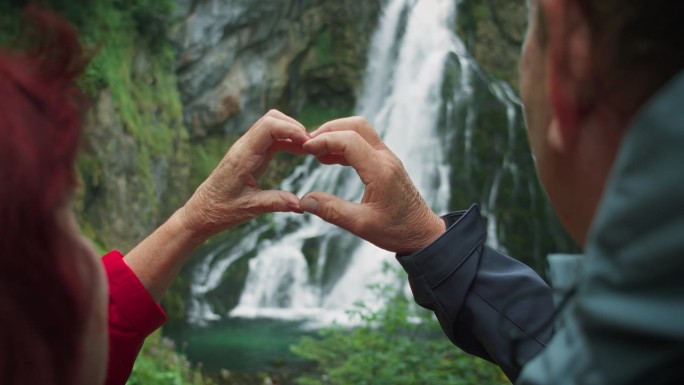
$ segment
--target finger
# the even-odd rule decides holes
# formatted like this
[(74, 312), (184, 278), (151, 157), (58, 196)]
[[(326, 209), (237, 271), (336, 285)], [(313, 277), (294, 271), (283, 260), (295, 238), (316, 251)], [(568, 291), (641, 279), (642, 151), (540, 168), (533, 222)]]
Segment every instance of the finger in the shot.
[(338, 157), (342, 157), (346, 163), (354, 168), (361, 178), (364, 184), (368, 184), (378, 170), (377, 153), (379, 151), (374, 148), (357, 133), (353, 131), (341, 131), (337, 132), (329, 132), (321, 134), (303, 144), (303, 149), (319, 158), (335, 160), (329, 156)]
[(317, 160), (322, 164), (329, 165), (335, 165), (350, 166), (350, 165), (343, 156), (339, 155), (326, 155), (318, 157), (317, 156)]
[(277, 212), (291, 212), (302, 213), (300, 206), (299, 199), (293, 194), (291, 192), (278, 190), (267, 190), (254, 193), (253, 199), (256, 201), (256, 204), (259, 209), (260, 213)]
[[(254, 177), (258, 179), (262, 177), (269, 166), (271, 162), (275, 156), (276, 151), (272, 145), (266, 153), (262, 155), (261, 160), (256, 169), (253, 173)], [(255, 160), (260, 158), (254, 158)]]
[(313, 192), (304, 196), (300, 201), (300, 206), (303, 211), (313, 214), (330, 223), (356, 234), (363, 232), (364, 220), (369, 217), (367, 207), (363, 205), (347, 201), (328, 193), (318, 192)]
[(261, 158), (253, 158), (254, 160), (259, 159), (259, 162), (256, 171), (254, 171), (254, 175), (257, 179), (261, 177), (269, 166), (274, 157), (277, 152), (285, 152), (297, 155), (307, 154), (307, 152), (303, 149), (301, 144), (295, 144), (288, 140), (276, 140), (263, 155)]
[(254, 175), (257, 179), (264, 175), (265, 171), (269, 166), (275, 156), (276, 152), (285, 152), (297, 155), (303, 155), (308, 153), (302, 148), (301, 144), (295, 144), (291, 142), (287, 141), (277, 141), (264, 153), (262, 158), (254, 158), (256, 159), (260, 159), (260, 161), (255, 171), (254, 170)]
[(277, 140), (272, 144), (272, 148), (276, 151), (283, 152), (299, 155), (307, 154), (307, 152), (303, 149), (302, 144), (293, 143), (293, 142), (285, 140)]
[(334, 120), (326, 123), (311, 133), (312, 138), (324, 133), (340, 131), (353, 131), (357, 133), (373, 146), (382, 145), (382, 141), (380, 137), (367, 120), (361, 117), (355, 116), (356, 117), (351, 117)]
[(305, 131), (306, 131), (306, 129), (300, 122), (293, 118), (285, 114), (280, 111), (275, 109), (271, 109), (264, 115), (266, 116), (270, 116), (281, 119), (286, 120), (300, 127)]
[(300, 126), (289, 121), (271, 116), (264, 116), (247, 134), (246, 141), (250, 149), (256, 153), (264, 153), (276, 140), (288, 140), (296, 144), (301, 144), (309, 140), (309, 136), (305, 129)]

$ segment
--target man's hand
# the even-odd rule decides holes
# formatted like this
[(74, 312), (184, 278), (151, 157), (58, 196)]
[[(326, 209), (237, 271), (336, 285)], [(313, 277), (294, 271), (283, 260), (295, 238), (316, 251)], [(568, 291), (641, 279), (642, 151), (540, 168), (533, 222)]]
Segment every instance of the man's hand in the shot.
[(219, 232), (237, 226), (265, 212), (301, 212), (298, 199), (292, 192), (268, 190), (261, 190), (258, 181), (276, 152), (281, 151), (303, 154), (302, 144), (310, 138), (306, 129), (294, 119), (276, 110), (271, 110), (259, 120), (233, 145), (213, 172), (198, 188), (179, 213), (184, 226), (198, 237), (205, 239)]
[(386, 250), (402, 254), (414, 252), (425, 247), (441, 235), (445, 230), (445, 224), (438, 216), (434, 214), (422, 198), (413, 184), (399, 159), (387, 148), (367, 121), (359, 117), (352, 117), (328, 122), (311, 134), (312, 138), (302, 145), (305, 151), (316, 156), (321, 163), (332, 164), (351, 165), (356, 171), (366, 187), (361, 203), (348, 202), (328, 193), (314, 192), (305, 195), (300, 202), (301, 209), (316, 215)]

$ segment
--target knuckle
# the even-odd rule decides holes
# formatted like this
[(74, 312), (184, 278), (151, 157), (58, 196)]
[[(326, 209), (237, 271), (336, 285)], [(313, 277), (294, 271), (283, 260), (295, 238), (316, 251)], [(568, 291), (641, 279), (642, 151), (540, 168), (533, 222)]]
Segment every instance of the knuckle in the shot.
[(334, 205), (327, 205), (322, 208), (322, 217), (333, 224), (337, 224), (342, 225), (341, 223), (344, 219), (343, 215), (340, 212)]
[(382, 186), (398, 183), (406, 179), (406, 172), (403, 165), (397, 157), (379, 156), (374, 163), (378, 165), (377, 169), (383, 171), (377, 176), (377, 180)]
[(392, 154), (392, 155), (388, 156), (385, 158), (386, 162), (386, 167), (391, 170), (395, 173), (403, 173), (405, 169), (403, 162), (397, 157)]
[(354, 131), (342, 131), (341, 133), (340, 131), (340, 136), (341, 136), (348, 140), (351, 139), (352, 139), (359, 135)]
[(370, 123), (363, 117), (359, 116), (356, 116), (352, 117), (352, 122), (354, 126), (358, 130), (368, 130), (370, 127)]
[(351, 117), (353, 123), (354, 123), (359, 126), (369, 125), (368, 124), (368, 122), (364, 117), (356, 115)]
[(274, 116), (270, 115), (266, 115), (264, 118), (263, 123), (263, 125), (272, 125), (277, 120)]
[(273, 200), (272, 201), (266, 202), (265, 207), (263, 208), (265, 208), (267, 212), (274, 212), (281, 211), (281, 207), (280, 202)]
[(341, 134), (347, 142), (356, 142), (363, 139), (359, 133), (355, 131), (345, 131), (341, 133)]

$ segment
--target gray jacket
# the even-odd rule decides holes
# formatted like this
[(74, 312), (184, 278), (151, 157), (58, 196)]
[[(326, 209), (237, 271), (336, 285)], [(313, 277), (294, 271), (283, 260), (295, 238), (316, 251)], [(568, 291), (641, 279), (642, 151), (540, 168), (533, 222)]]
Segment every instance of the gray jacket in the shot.
[(624, 138), (588, 238), (582, 279), (559, 313), (555, 315), (551, 291), (529, 267), (484, 245), (485, 232), (476, 207), (446, 217), (452, 224), (442, 237), (416, 254), (397, 257), (409, 275), (409, 281), (417, 302), (434, 311), (447, 336), (463, 350), (497, 363), (512, 380), (521, 385), (562, 384), (684, 384), (684, 73), (680, 73), (649, 101), (636, 116)]

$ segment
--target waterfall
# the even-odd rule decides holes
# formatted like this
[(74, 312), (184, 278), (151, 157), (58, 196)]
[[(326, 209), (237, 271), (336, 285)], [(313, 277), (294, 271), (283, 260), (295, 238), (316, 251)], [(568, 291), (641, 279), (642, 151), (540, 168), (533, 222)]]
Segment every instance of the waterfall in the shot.
[[(452, 198), (453, 173), (450, 165), (455, 161), (446, 152), (462, 154), (458, 161), (461, 173), (470, 178), (475, 172), (473, 140), (478, 113), (473, 105), (476, 93), (475, 82), (482, 74), (467, 53), (462, 41), (454, 34), (457, 2), (453, 0), (389, 0), (383, 12), (371, 44), (364, 83), (364, 91), (358, 102), (356, 113), (364, 117), (374, 126), (390, 149), (399, 157), (422, 195), (436, 213), (446, 213)], [(221, 246), (205, 256), (195, 269), (191, 286), (192, 300), (189, 311), (189, 322), (199, 323), (225, 316), (246, 317), (273, 317), (287, 319), (313, 319), (323, 323), (345, 319), (345, 313), (357, 299), (372, 302), (367, 286), (380, 280), (383, 261), (392, 261), (394, 256), (311, 215), (279, 214), (245, 228), (235, 244)], [(497, 160), (497, 170), (477, 197), (484, 202), (483, 213), (487, 220), (490, 244), (500, 247), (495, 211), (501, 184), (506, 176), (517, 178), (516, 165), (512, 159), (518, 115), (517, 100), (510, 87), (499, 83), (489, 84), (489, 93), (505, 111), (508, 143)], [(365, 188), (352, 169), (339, 166), (319, 166), (311, 156), (282, 183), (281, 188), (301, 196), (311, 191), (326, 191), (348, 200), (359, 201)], [(225, 272), (249, 253), (254, 253), (249, 260), (245, 284), (236, 306), (226, 314), (218, 314), (207, 296), (222, 284)], [(450, 81), (457, 85), (448, 96), (444, 91), (446, 73), (457, 74)]]

